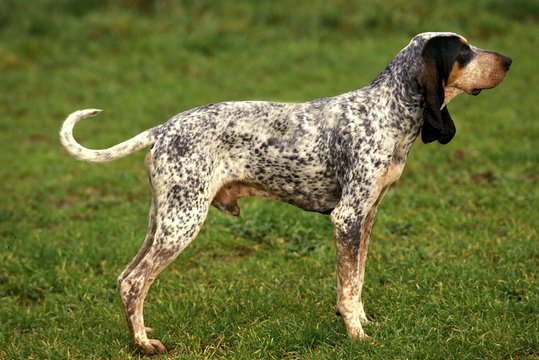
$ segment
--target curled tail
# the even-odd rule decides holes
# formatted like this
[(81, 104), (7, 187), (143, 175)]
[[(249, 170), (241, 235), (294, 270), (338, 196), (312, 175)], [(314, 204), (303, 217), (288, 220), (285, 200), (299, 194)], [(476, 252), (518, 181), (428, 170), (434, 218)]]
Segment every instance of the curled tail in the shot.
[(132, 138), (121, 143), (106, 149), (94, 150), (86, 148), (78, 143), (73, 136), (73, 127), (81, 120), (88, 117), (97, 115), (102, 110), (94, 109), (78, 110), (70, 114), (64, 122), (60, 131), (60, 138), (61, 142), (70, 154), (80, 160), (91, 162), (109, 162), (123, 157), (154, 144), (156, 139), (153, 135), (153, 129), (147, 130)]

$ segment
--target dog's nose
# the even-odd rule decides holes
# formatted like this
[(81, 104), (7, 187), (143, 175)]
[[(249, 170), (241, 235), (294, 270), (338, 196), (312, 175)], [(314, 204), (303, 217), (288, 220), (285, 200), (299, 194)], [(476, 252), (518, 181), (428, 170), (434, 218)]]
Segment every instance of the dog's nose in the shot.
[(510, 68), (512, 63), (512, 58), (505, 56), (503, 58), (503, 63), (505, 67), (505, 68), (507, 72)]

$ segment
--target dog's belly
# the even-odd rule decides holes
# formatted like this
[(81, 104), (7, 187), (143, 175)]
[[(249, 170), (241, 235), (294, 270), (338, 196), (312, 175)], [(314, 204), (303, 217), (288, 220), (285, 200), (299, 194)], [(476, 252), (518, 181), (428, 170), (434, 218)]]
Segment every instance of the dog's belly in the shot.
[(254, 196), (275, 199), (294, 205), (304, 210), (319, 212), (324, 214), (328, 214), (335, 208), (341, 196), (341, 189), (339, 184), (336, 179), (329, 178), (318, 176), (307, 176), (304, 174), (300, 174), (285, 176), (283, 174), (265, 173), (254, 176), (249, 176), (242, 179), (234, 180), (226, 182), (216, 193), (211, 204), (220, 210), (231, 215), (238, 216), (240, 211), (237, 201), (243, 197), (250, 197)]
[(337, 180), (327, 177), (298, 175), (294, 178), (288, 177), (279, 178), (277, 175), (273, 174), (269, 177), (270, 181), (265, 181), (269, 178), (262, 178), (260, 182), (263, 184), (265, 191), (269, 193), (271, 197), (294, 205), (304, 210), (324, 213), (328, 213), (336, 207), (341, 197), (341, 188)]

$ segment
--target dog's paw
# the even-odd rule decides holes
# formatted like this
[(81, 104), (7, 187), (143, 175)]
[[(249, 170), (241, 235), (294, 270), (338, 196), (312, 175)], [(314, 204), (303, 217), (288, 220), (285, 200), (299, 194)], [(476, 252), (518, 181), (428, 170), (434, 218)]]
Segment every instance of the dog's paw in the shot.
[(363, 325), (361, 326), (369, 325), (371, 323), (367, 318), (366, 316), (361, 316), (359, 317), (360, 323)]
[(358, 338), (358, 339), (362, 341), (374, 342), (373, 338), (371, 336), (364, 333)]
[(165, 347), (159, 340), (155, 339), (148, 339), (148, 342), (145, 343), (140, 346), (145, 355), (153, 355), (162, 354), (166, 352), (166, 348)]
[(349, 335), (353, 340), (364, 342), (365, 341), (369, 342), (373, 342), (373, 338), (365, 333), (363, 330), (359, 330), (361, 331), (354, 332), (350, 332)]
[(363, 327), (364, 326), (373, 326), (378, 328), (380, 325), (380, 323), (376, 321), (372, 321), (370, 320), (366, 317), (360, 317), (360, 321)]

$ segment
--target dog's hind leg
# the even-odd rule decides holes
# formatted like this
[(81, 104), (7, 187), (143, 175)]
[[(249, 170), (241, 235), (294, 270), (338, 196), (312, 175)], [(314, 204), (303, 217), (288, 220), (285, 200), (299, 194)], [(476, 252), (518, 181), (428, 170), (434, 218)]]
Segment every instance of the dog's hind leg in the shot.
[[(120, 290), (128, 325), (134, 337), (135, 342), (146, 354), (163, 353), (166, 349), (158, 339), (148, 339), (143, 317), (143, 308), (144, 300), (151, 285), (160, 272), (178, 256), (196, 237), (206, 217), (209, 206), (209, 184), (201, 179), (193, 180), (195, 175), (189, 169), (184, 169), (183, 176), (174, 177), (174, 181), (164, 176), (166, 183), (154, 184), (155, 230), (154, 238), (152, 243), (127, 275), (121, 280)], [(189, 178), (187, 174), (192, 174)]]
[(147, 253), (153, 243), (155, 236), (157, 226), (156, 223), (156, 208), (155, 201), (156, 200), (152, 199), (149, 215), (149, 221), (147, 234), (143, 244), (136, 255), (131, 262), (120, 275), (117, 280), (118, 286), (120, 286), (123, 281), (141, 261)]
[(169, 206), (165, 205), (169, 211), (166, 218), (160, 213), (161, 207), (157, 207), (157, 227), (154, 241), (140, 261), (121, 282), (120, 289), (128, 324), (137, 345), (147, 354), (165, 351), (164, 347), (158, 340), (148, 339), (143, 317), (143, 303), (151, 285), (160, 272), (178, 256), (194, 239), (198, 233), (205, 219), (208, 209), (207, 199), (198, 198), (194, 203), (202, 203), (205, 199), (206, 206), (197, 206), (190, 209), (181, 209), (172, 210)]
[(146, 254), (151, 246), (154, 240), (156, 229), (156, 203), (154, 195), (154, 190), (152, 184), (150, 171), (151, 165), (151, 153), (148, 153), (145, 158), (145, 166), (148, 172), (149, 181), (152, 193), (151, 204), (149, 214), (149, 222), (148, 227), (147, 234), (142, 246), (139, 250), (137, 254), (130, 263), (120, 275), (117, 280), (117, 283), (119, 287), (124, 279), (128, 276), (133, 269), (142, 259)]

